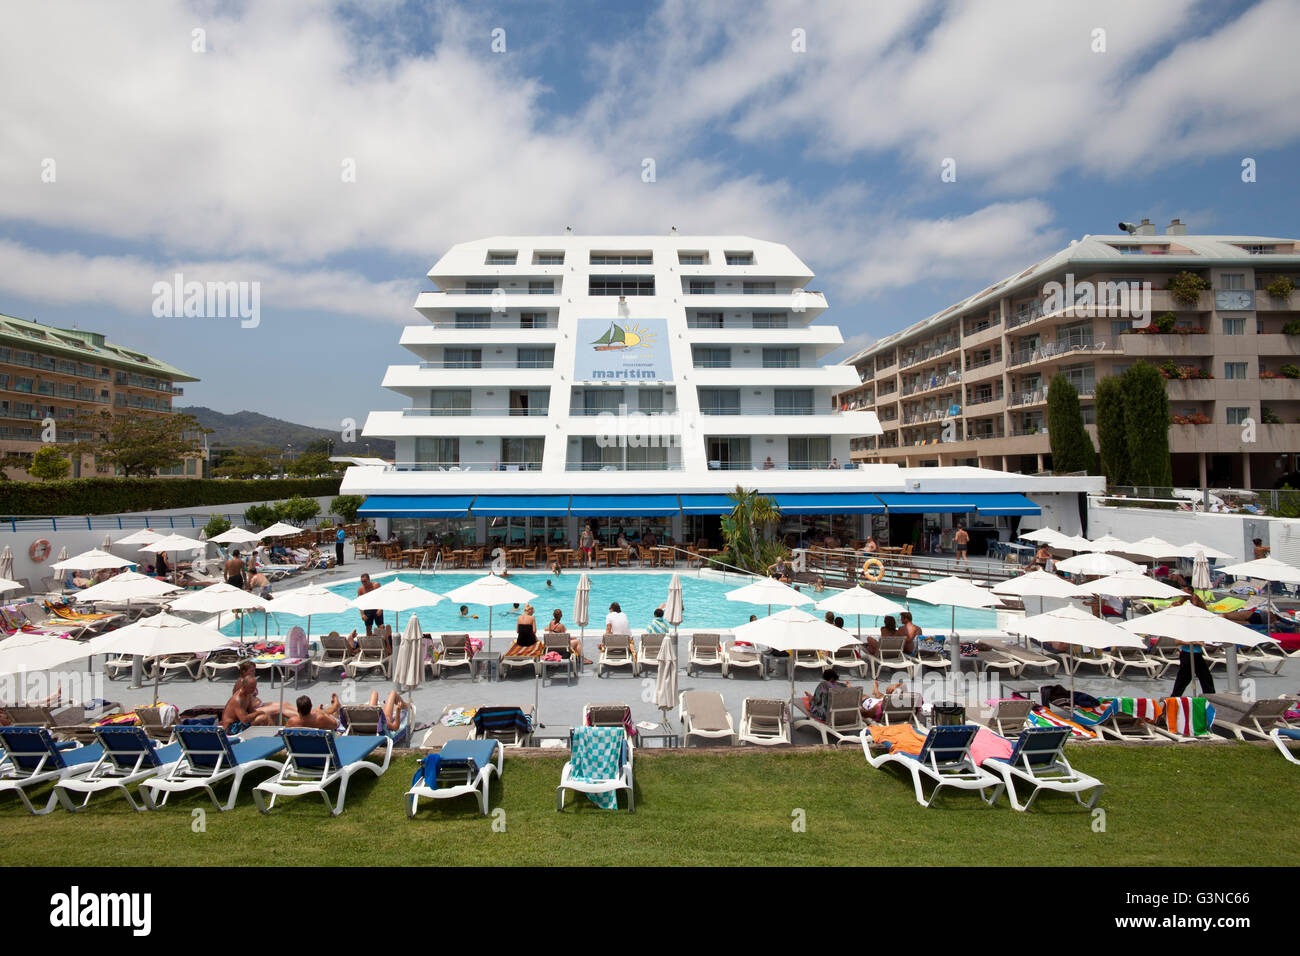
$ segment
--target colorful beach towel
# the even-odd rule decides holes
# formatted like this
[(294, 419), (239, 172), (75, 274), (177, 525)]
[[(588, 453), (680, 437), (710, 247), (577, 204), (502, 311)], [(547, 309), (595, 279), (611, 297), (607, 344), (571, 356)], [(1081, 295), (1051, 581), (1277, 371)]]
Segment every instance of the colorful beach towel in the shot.
[(1097, 706), (1074, 706), (1074, 718), (1076, 722), (1086, 727), (1091, 727), (1108, 719), (1119, 709), (1115, 699), (1101, 701)]
[(907, 753), (915, 756), (919, 755), (926, 739), (910, 724), (872, 725), (869, 730), (874, 743), (887, 746), (891, 752)]
[[(571, 777), (578, 782), (593, 783), (607, 782), (616, 779), (623, 762), (627, 739), (621, 727), (582, 727), (574, 729), (571, 756)], [(597, 806), (603, 809), (617, 809), (617, 796), (615, 792), (587, 794), (588, 798)]]
[(503, 657), (518, 658), (536, 658), (541, 657), (544, 651), (544, 645), (542, 641), (538, 641), (533, 644), (528, 646), (522, 647), (516, 642), (508, 648)]
[(1123, 697), (1112, 699), (1121, 712), (1130, 716), (1152, 723), (1158, 722), (1164, 710), (1162, 702), (1156, 699)]
[(1075, 722), (1059, 716), (1053, 713), (1045, 707), (1040, 706), (1032, 709), (1027, 719), (1028, 725), (1036, 727), (1066, 727), (1070, 729), (1072, 736), (1084, 739), (1096, 739), (1097, 733)]
[(444, 726), (467, 726), (472, 723), (476, 708), (457, 708), (449, 711), (441, 717), (440, 723)]
[(1169, 731), (1184, 736), (1204, 736), (1209, 733), (1214, 719), (1214, 709), (1204, 697), (1171, 697), (1164, 700), (1164, 715), (1165, 725)]

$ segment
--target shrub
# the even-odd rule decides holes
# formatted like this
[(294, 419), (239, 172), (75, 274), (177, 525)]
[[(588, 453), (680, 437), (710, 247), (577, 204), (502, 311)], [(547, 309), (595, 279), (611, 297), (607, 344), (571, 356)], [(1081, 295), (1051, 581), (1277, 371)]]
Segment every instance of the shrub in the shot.
[(1166, 334), (1173, 331), (1176, 321), (1176, 316), (1171, 312), (1167, 312), (1157, 316), (1153, 320), (1153, 325), (1159, 333)]
[(1278, 299), (1286, 299), (1294, 292), (1296, 287), (1294, 282), (1289, 276), (1281, 276), (1276, 278), (1264, 288), (1270, 297)]
[(1282, 333), (1288, 335), (1300, 335), (1300, 320), (1294, 320), (1283, 325)]
[(1198, 304), (1200, 293), (1210, 288), (1210, 282), (1196, 273), (1188, 271), (1182, 271), (1171, 277), (1167, 284), (1167, 288), (1175, 302), (1190, 307)]
[(334, 498), (330, 504), (329, 513), (339, 516), (345, 524), (356, 523), (358, 510), (365, 501), (364, 495), (341, 495)]
[(1168, 379), (1175, 379), (1181, 377), (1179, 367), (1174, 361), (1170, 359), (1162, 363), (1159, 367), (1161, 374)]
[(236, 480), (232, 479), (134, 478), (95, 477), (44, 482), (16, 482), (7, 486), (0, 502), (0, 513), (13, 516), (88, 515), (163, 509), (202, 508), (217, 505), (269, 500), (295, 495), (320, 497), (338, 494), (341, 478)]
[(1300, 368), (1294, 364), (1290, 363), (1281, 366), (1279, 371), (1282, 376), (1289, 379), (1293, 379), (1300, 378)]
[(250, 507), (244, 513), (245, 525), (251, 529), (262, 530), (274, 524), (278, 519), (276, 509), (274, 505), (257, 504)]
[(66, 477), (71, 467), (70, 461), (53, 445), (46, 444), (34, 454), (32, 461), (27, 470), (30, 475), (43, 481), (48, 481), (62, 479)]
[(222, 515), (212, 514), (203, 529), (207, 539), (210, 539), (227, 531), (232, 527), (231, 522)]
[(1262, 405), (1260, 418), (1262, 424), (1282, 424), (1280, 417), (1269, 407)]
[(313, 498), (307, 498), (300, 496), (294, 496), (287, 500), (278, 503), (274, 506), (277, 518), (293, 524), (302, 525), (314, 518), (320, 513), (320, 504)]

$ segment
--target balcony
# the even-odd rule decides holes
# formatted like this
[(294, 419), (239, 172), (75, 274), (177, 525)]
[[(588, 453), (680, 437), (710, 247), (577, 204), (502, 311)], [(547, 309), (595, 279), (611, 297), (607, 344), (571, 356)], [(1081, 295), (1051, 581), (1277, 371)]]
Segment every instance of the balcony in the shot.
[(1218, 337), (1207, 334), (1154, 334), (1135, 332), (1118, 336), (1115, 344), (1124, 355), (1139, 357), (1160, 357), (1201, 356), (1214, 355), (1216, 351), (1214, 339)]
[(907, 368), (943, 356), (960, 348), (960, 343), (956, 338), (927, 344), (917, 351), (903, 357), (900, 363), (900, 368)]
[(541, 460), (533, 460), (507, 463), (496, 460), (459, 460), (407, 462), (395, 462), (388, 466), (385, 471), (460, 472), (473, 471), (478, 472), (497, 471), (506, 472), (529, 471), (540, 471), (542, 466)]
[(1046, 390), (1041, 388), (1024, 391), (1011, 393), (1008, 400), (1009, 407), (1017, 407), (1042, 403), (1046, 401)]
[(411, 407), (402, 409), (402, 415), (408, 417), (539, 417), (548, 415), (547, 407), (526, 408), (445, 408)]
[(1013, 353), (1007, 358), (1007, 366), (1011, 368), (1034, 363), (1055, 360), (1062, 357), (1083, 352), (1102, 352), (1113, 353), (1121, 350), (1114, 345), (1107, 345), (1106, 340), (1094, 340), (1090, 334), (1086, 336), (1070, 336), (1052, 343), (1047, 343), (1032, 349), (1028, 349)]

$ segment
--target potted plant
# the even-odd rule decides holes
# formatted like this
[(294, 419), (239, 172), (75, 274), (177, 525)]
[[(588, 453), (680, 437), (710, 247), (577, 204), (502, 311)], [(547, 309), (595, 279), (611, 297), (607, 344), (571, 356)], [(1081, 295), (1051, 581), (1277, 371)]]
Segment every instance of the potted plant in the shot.
[(1288, 335), (1300, 335), (1300, 320), (1294, 320), (1283, 325), (1282, 333)]
[(1286, 300), (1295, 290), (1295, 283), (1289, 276), (1279, 276), (1267, 285), (1265, 290), (1271, 298)]
[(1152, 325), (1147, 328), (1155, 327), (1158, 332), (1163, 334), (1167, 334), (1173, 331), (1176, 321), (1176, 316), (1171, 312), (1166, 312), (1154, 318)]
[(1209, 289), (1211, 284), (1204, 278), (1196, 273), (1189, 271), (1182, 271), (1171, 277), (1166, 286), (1174, 301), (1183, 306), (1191, 307), (1198, 304), (1200, 293)]
[(1270, 407), (1262, 406), (1260, 418), (1262, 424), (1282, 424), (1281, 419)]
[(1295, 379), (1300, 378), (1300, 367), (1291, 363), (1281, 366), (1279, 371), (1282, 376), (1289, 379)]

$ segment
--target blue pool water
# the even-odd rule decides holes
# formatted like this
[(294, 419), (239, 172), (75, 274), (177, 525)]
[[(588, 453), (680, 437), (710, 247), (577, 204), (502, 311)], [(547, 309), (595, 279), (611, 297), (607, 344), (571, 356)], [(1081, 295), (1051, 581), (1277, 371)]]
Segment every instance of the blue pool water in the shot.
[[(647, 627), (655, 609), (666, 600), (671, 573), (588, 573), (591, 585), (589, 627), (602, 631), (610, 602), (618, 601), (635, 631)], [(747, 622), (751, 614), (766, 616), (768, 607), (726, 600), (725, 593), (740, 587), (740, 583), (682, 574), (684, 627), (729, 629)], [(537, 594), (533, 601), (539, 630), (550, 621), (553, 609), (561, 608), (566, 626), (573, 627), (574, 594), (581, 572), (572, 572), (549, 578), (553, 587), (546, 588), (546, 573), (511, 574), (509, 580)], [(461, 618), (458, 605), (445, 600), (434, 606), (416, 610), (423, 631), (431, 633), (488, 630), (488, 608), (470, 605), (469, 614), (478, 614), (478, 620)], [(401, 573), (400, 579), (440, 594), (475, 580), (481, 573), (444, 573), (433, 574)], [(364, 627), (359, 610), (340, 614), (312, 616), (310, 633), (317, 635), (335, 630), (345, 634)], [(948, 630), (953, 616), (950, 608), (910, 602), (915, 622), (924, 630)], [(959, 629), (992, 629), (997, 625), (995, 612), (957, 609), (956, 622)], [(508, 607), (493, 608), (492, 630), (496, 633), (514, 635), (516, 617)], [(305, 619), (273, 612), (269, 619), (270, 634), (285, 633), (295, 625), (306, 625)], [(356, 596), (356, 581), (330, 586), (330, 590), (350, 598)], [(260, 613), (245, 618), (245, 635), (262, 626)], [(239, 623), (235, 620), (222, 627), (224, 634), (239, 635)], [(863, 616), (862, 629), (878, 630), (880, 621)], [(374, 580), (384, 584), (393, 575), (375, 575)], [(856, 629), (856, 618), (846, 619), (848, 629)], [(819, 600), (836, 593), (829, 590), (813, 598)], [(408, 611), (400, 614), (402, 626), (407, 621)], [(820, 615), (811, 604), (802, 609)], [(395, 623), (388, 612), (385, 623)]]

